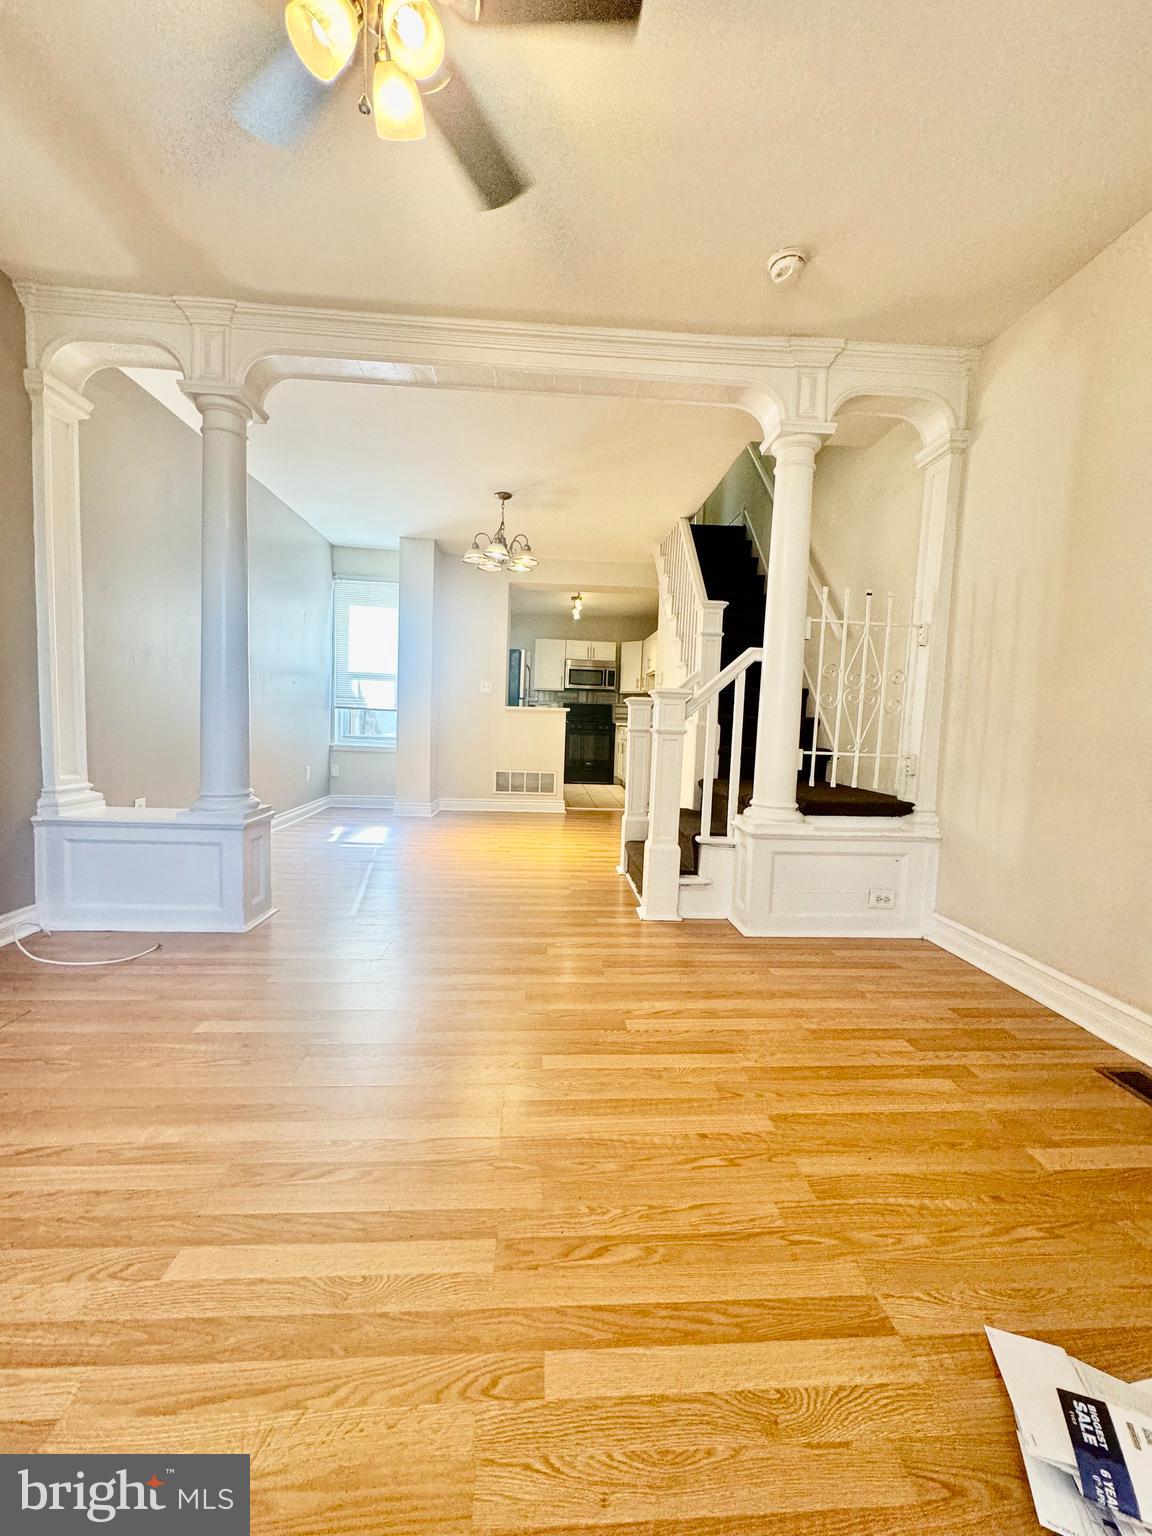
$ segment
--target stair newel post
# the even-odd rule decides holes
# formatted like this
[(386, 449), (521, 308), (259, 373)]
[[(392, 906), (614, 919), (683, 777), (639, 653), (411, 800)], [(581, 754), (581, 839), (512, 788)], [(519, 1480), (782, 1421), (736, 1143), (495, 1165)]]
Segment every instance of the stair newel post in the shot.
[[(721, 670), (724, 614), (728, 604), (722, 600), (708, 600), (698, 604), (696, 653), (697, 657), (696, 686), (702, 686), (708, 682)], [(693, 803), (697, 804), (700, 791), (698, 787), (706, 774), (708, 745), (704, 719), (698, 715), (689, 727), (692, 738), (690, 760), (692, 771), (690, 790)]]
[(648, 921), (679, 921), (680, 830), (681, 788), (687, 727), (686, 710), (692, 694), (686, 689), (658, 689), (653, 692), (652, 746), (648, 835), (645, 843), (643, 892), (638, 916)]
[(626, 701), (627, 717), (624, 809), (621, 821), (621, 840), (619, 874), (627, 873), (627, 843), (646, 840), (649, 826), (649, 798), (651, 774), (653, 701), (649, 695), (630, 696)]

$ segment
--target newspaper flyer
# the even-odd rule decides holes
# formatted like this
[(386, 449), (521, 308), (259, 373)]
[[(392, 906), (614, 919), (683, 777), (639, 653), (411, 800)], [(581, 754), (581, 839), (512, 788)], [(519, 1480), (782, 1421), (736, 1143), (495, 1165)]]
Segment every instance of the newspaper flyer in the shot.
[(1013, 1408), (1030, 1488), (1041, 1526), (1061, 1536), (1137, 1536), (1152, 1532), (1152, 1383), (1125, 1383), (1069, 1356), (1063, 1348), (989, 1327), (986, 1332)]

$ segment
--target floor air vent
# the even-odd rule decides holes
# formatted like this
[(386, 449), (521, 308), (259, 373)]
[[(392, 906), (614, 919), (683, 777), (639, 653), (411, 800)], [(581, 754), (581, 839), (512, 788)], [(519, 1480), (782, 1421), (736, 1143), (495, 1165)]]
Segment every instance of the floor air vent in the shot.
[(1152, 1074), (1138, 1070), (1120, 1070), (1098, 1069), (1100, 1075), (1126, 1090), (1152, 1107)]
[(556, 796), (556, 773), (552, 771), (527, 771), (497, 770), (495, 776), (495, 790), (497, 794), (522, 794)]

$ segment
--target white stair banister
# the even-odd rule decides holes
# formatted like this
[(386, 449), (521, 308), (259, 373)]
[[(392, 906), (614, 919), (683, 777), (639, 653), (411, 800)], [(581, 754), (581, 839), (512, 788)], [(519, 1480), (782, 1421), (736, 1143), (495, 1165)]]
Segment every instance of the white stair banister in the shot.
[(696, 676), (705, 681), (718, 670), (726, 601), (708, 599), (689, 518), (679, 518), (660, 545), (658, 563), (663, 599), (677, 643), (681, 678)]
[(657, 689), (652, 693), (651, 764), (647, 839), (645, 843), (642, 898), (639, 916), (649, 921), (679, 921), (680, 832), (681, 784), (687, 728), (686, 711), (692, 695), (685, 689)]
[(626, 742), (627, 746), (624, 794), (624, 808), (621, 820), (621, 843), (619, 873), (627, 873), (627, 843), (647, 839), (649, 822), (649, 797), (651, 772), (653, 700), (649, 695), (633, 695), (626, 702), (628, 716)]
[(763, 662), (762, 648), (748, 648), (707, 682), (694, 691), (686, 709), (688, 720), (703, 711), (706, 724), (703, 734), (704, 756), (700, 810), (700, 835), (706, 839), (712, 837), (712, 809), (716, 775), (719, 768), (719, 695), (729, 686), (734, 686), (733, 734), (729, 758), (728, 781), (727, 836), (731, 836), (739, 794), (744, 708), (747, 671), (751, 666)]

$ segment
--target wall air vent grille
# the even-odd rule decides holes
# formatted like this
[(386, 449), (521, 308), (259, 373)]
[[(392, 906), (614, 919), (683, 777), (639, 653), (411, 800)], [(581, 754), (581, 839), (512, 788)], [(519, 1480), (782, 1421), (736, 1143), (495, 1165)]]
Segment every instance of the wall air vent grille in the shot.
[(527, 795), (539, 795), (556, 796), (556, 773), (551, 771), (499, 770), (495, 773), (495, 790), (497, 794)]

